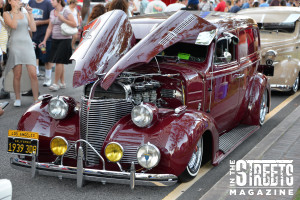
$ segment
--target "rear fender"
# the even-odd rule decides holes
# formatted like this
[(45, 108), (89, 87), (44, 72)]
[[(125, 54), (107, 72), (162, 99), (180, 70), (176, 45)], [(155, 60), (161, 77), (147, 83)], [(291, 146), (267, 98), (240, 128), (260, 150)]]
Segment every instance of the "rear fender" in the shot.
[(250, 88), (249, 86), (246, 96), (249, 96), (248, 109), (247, 109), (249, 114), (248, 115), (242, 123), (244, 124), (253, 125), (259, 125), (259, 119), (260, 105), (260, 101), (262, 97), (264, 91), (267, 90), (268, 96), (268, 108), (267, 112), (269, 113), (271, 104), (271, 93), (270, 86), (269, 84), (266, 76), (260, 73), (257, 73), (256, 75), (252, 77), (249, 83)]

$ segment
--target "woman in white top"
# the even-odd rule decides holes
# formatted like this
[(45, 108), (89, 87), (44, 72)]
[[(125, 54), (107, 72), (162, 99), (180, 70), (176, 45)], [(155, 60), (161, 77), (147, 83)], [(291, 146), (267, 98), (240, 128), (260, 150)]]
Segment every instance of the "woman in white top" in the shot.
[(76, 27), (76, 23), (72, 14), (69, 9), (64, 9), (65, 5), (64, 0), (51, 0), (51, 3), (54, 9), (50, 13), (50, 21), (43, 41), (39, 45), (40, 48), (42, 45), (46, 46), (46, 42), (48, 38), (52, 35), (51, 51), (49, 61), (56, 64), (55, 71), (55, 76), (54, 83), (49, 88), (50, 90), (55, 91), (66, 88), (64, 73), (64, 64), (69, 64), (73, 62), (70, 59), (72, 52), (71, 44), (72, 36), (64, 35), (61, 32), (61, 24), (64, 23), (72, 27)]
[[(69, 2), (69, 6), (67, 7), (71, 12), (74, 17), (75, 21), (77, 25), (77, 28), (81, 23), (81, 18), (78, 11), (77, 10), (77, 0), (70, 0)], [(74, 34), (72, 38), (72, 49), (75, 50), (75, 44), (78, 38), (78, 34)]]

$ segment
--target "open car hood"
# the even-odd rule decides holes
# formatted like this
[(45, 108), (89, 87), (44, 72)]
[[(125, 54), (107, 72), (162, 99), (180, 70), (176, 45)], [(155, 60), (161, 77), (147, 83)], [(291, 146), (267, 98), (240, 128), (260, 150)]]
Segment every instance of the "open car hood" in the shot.
[[(135, 38), (133, 34), (131, 24), (127, 21), (127, 17), (125, 13), (121, 11), (114, 11), (104, 14), (99, 20), (103, 19), (94, 30), (90, 31), (90, 35), (96, 38), (92, 41), (86, 42), (90, 39), (86, 39), (85, 38), (71, 58), (76, 60), (76, 64), (73, 79), (73, 86), (77, 87), (96, 79), (96, 74), (105, 74), (101, 82), (101, 87), (107, 90), (121, 72), (127, 69), (147, 63), (159, 53), (175, 43), (184, 39), (193, 39), (195, 42), (200, 32), (213, 30), (217, 28), (212, 24), (202, 18), (191, 13), (191, 12), (182, 10), (175, 13), (159, 25), (133, 47), (132, 46), (135, 42)], [(80, 59), (80, 56), (83, 57), (83, 52), (88, 59)], [(85, 81), (83, 77), (87, 78)], [(118, 51), (122, 49), (124, 51)]]
[(77, 87), (91, 82), (97, 80), (97, 74), (105, 73), (134, 45), (135, 41), (131, 26), (126, 14), (120, 10), (115, 10), (106, 13), (99, 17), (89, 28), (89, 30), (84, 33), (84, 39), (80, 43), (78, 47), (71, 57), (71, 59), (76, 61), (75, 68), (73, 76), (73, 86)]

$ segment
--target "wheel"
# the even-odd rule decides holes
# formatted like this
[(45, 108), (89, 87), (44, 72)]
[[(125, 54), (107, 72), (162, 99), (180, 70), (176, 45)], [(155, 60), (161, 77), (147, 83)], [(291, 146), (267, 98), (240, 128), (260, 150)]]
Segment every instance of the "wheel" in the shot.
[(290, 92), (291, 94), (295, 94), (298, 90), (299, 86), (299, 76), (298, 76), (295, 81)]
[(179, 177), (180, 182), (187, 182), (191, 180), (196, 177), (200, 169), (202, 161), (203, 151), (203, 141), (202, 136), (195, 147), (194, 151), (188, 164), (185, 170)]
[(268, 95), (267, 90), (265, 90), (262, 96), (260, 104), (259, 120), (260, 125), (264, 125), (263, 124), (265, 120), (265, 118), (267, 111), (267, 103)]

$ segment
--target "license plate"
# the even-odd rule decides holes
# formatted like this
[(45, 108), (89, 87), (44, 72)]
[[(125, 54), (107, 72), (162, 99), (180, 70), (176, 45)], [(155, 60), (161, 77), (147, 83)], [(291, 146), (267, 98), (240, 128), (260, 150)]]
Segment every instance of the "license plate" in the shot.
[(39, 136), (38, 133), (35, 132), (25, 131), (9, 130), (8, 135), (8, 152), (10, 153), (26, 155), (31, 155), (34, 151), (36, 155), (38, 151), (38, 140)]

